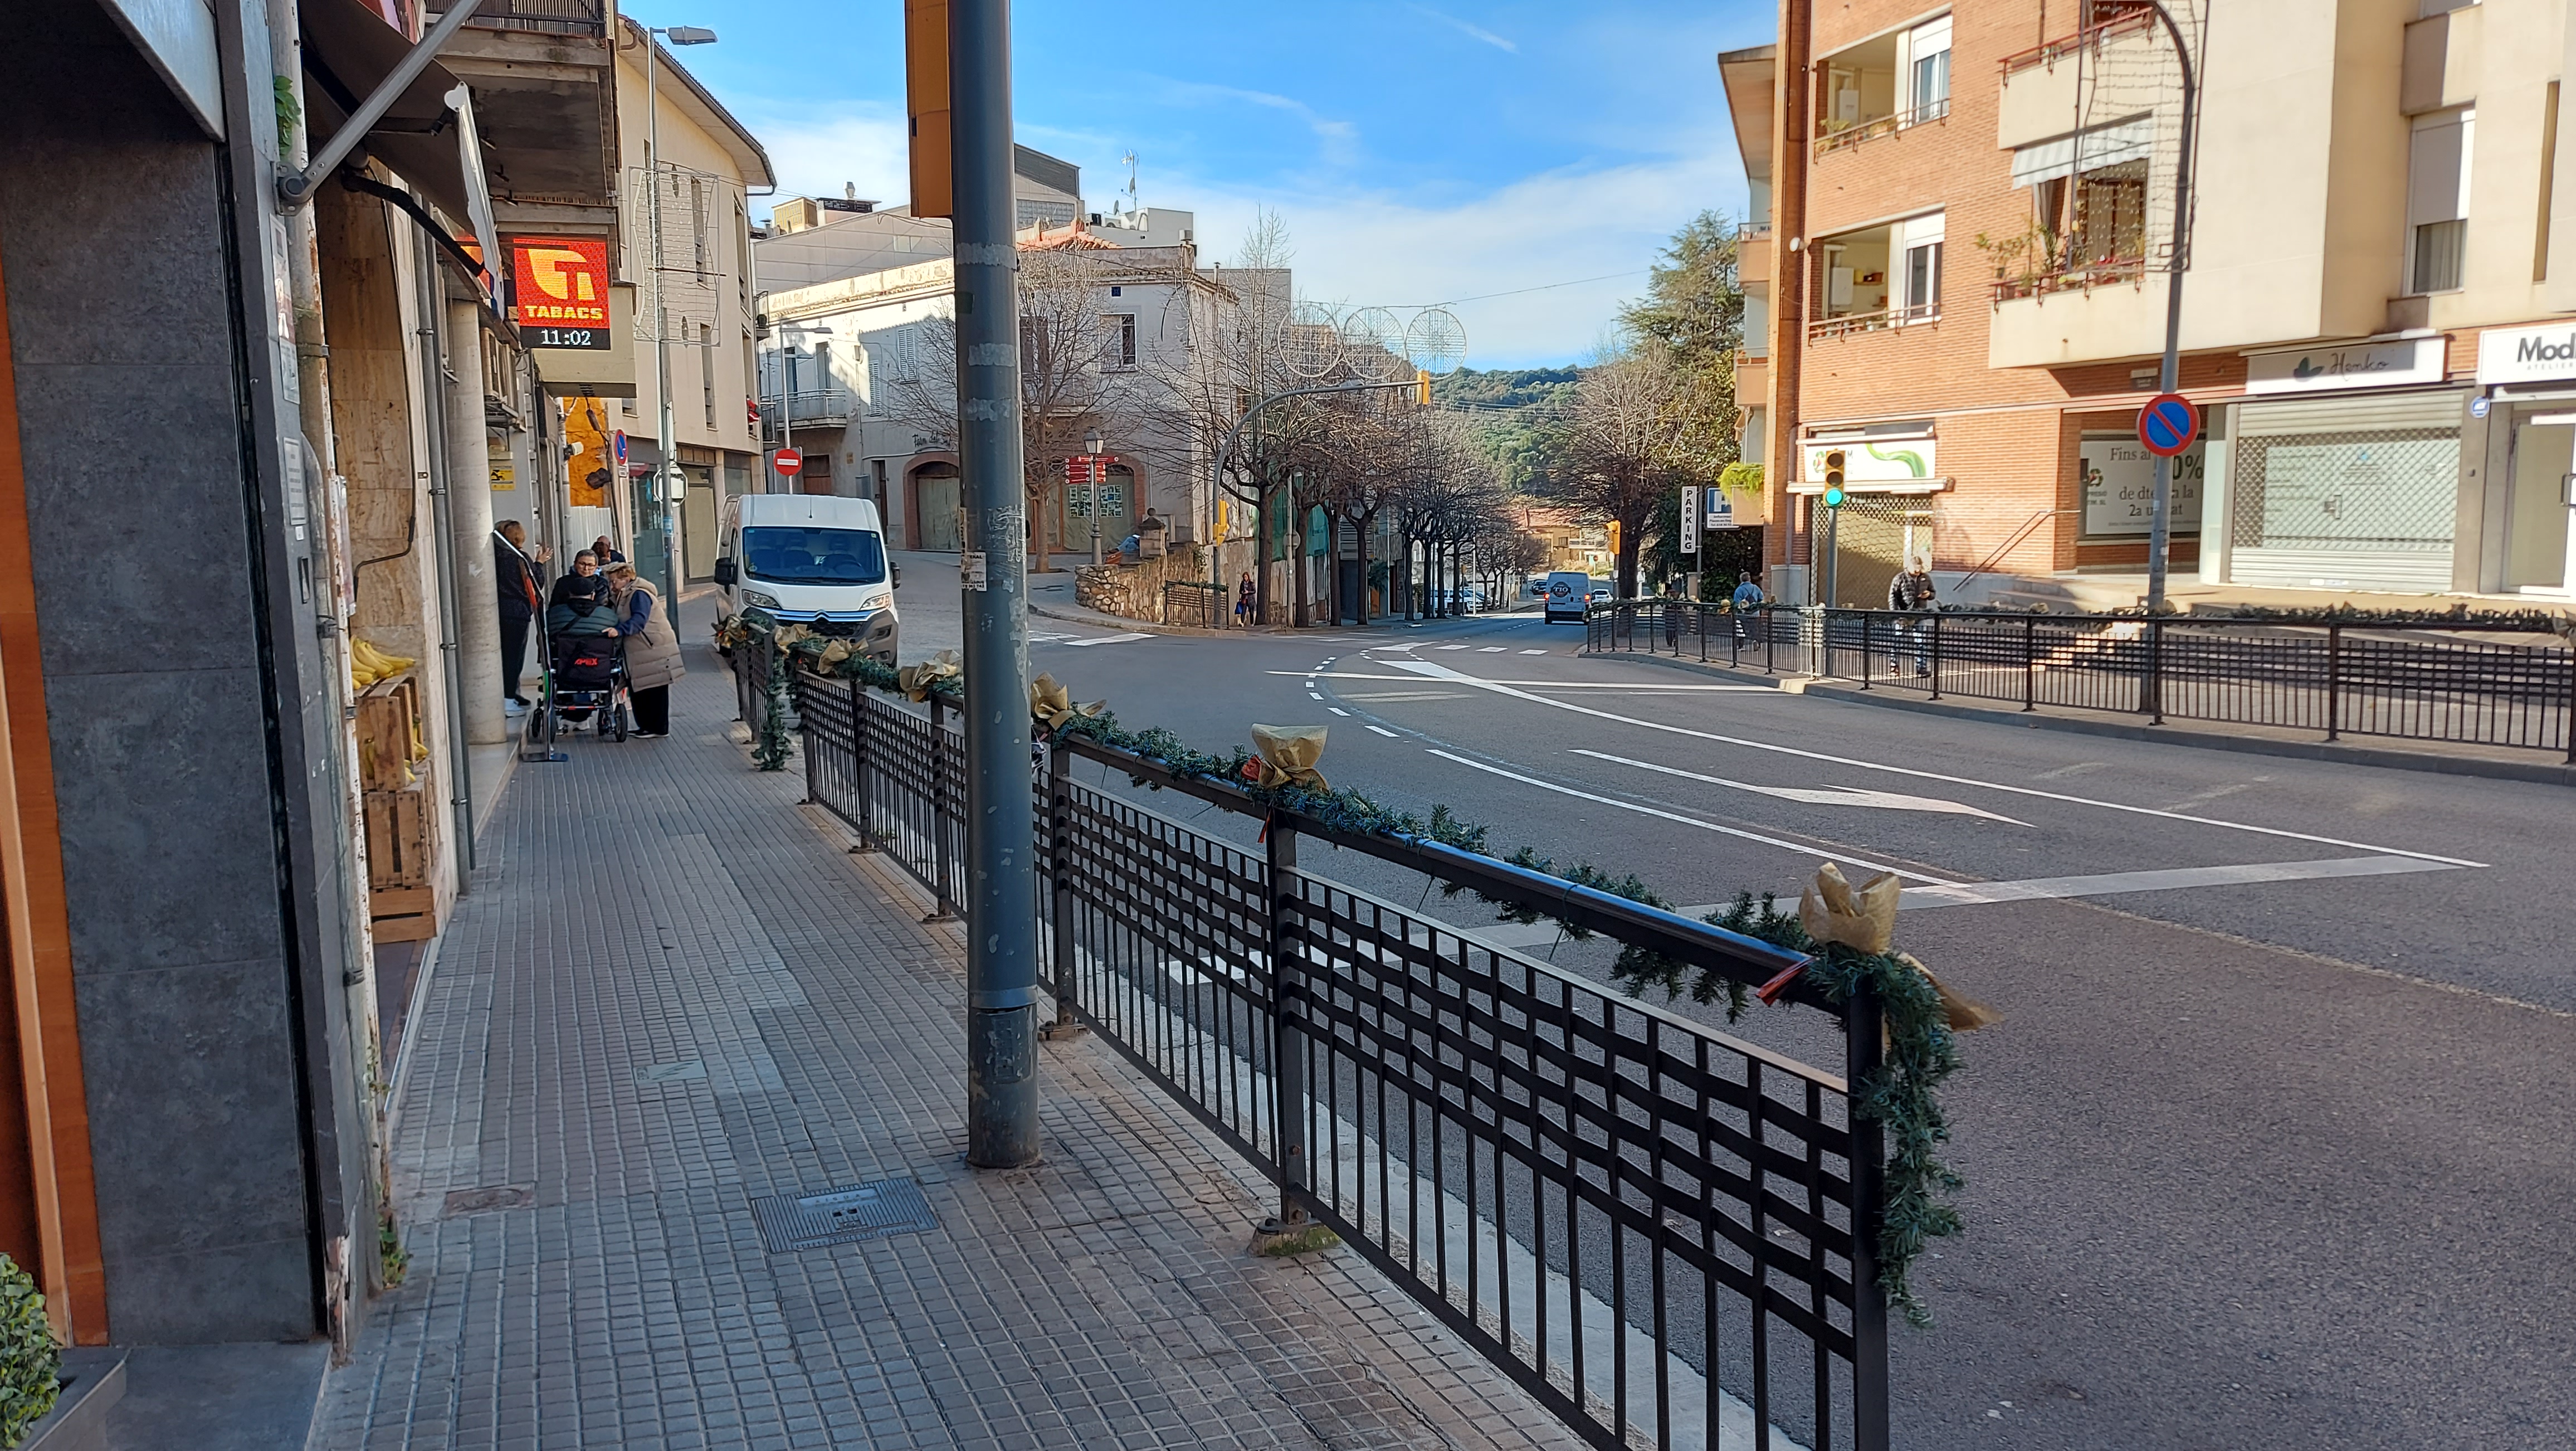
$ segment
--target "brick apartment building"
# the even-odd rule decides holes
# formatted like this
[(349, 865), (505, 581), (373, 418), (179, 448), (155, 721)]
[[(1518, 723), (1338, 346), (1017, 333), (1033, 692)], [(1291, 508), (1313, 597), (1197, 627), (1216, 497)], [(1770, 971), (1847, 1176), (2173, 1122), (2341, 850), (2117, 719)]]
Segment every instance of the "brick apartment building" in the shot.
[[(1752, 191), (1741, 251), (1749, 318), (1739, 377), (1747, 459), (1768, 462), (1776, 592), (1809, 594), (1823, 451), (1841, 449), (1855, 496), (1841, 520), (1841, 601), (1873, 602), (1902, 557), (1924, 555), (1957, 598), (2104, 598), (2143, 581), (2150, 465), (2131, 435), (2163, 342), (2183, 95), (2175, 47), (2152, 6), (2121, 0), (1982, 0), (1943, 9), (1912, 0), (1784, 1), (1778, 43), (1718, 58)], [(2177, 586), (2568, 597), (2576, 588), (2568, 509), (2576, 383), (2576, 186), (2558, 184), (2559, 157), (2576, 152), (2558, 101), (2572, 30), (2564, 0), (2255, 0), (2216, 9), (2176, 1), (2172, 13), (2203, 84), (2182, 310), (2180, 386), (2204, 408), (2206, 439), (2177, 468), (2172, 566)]]

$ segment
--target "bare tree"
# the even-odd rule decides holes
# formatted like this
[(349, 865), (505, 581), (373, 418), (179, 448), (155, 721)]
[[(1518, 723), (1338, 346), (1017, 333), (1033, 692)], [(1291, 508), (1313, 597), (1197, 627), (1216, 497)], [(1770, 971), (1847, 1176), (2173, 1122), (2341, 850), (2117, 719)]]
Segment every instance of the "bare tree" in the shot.
[(1638, 555), (1663, 499), (1682, 477), (1682, 422), (1687, 402), (1670, 367), (1652, 354), (1628, 351), (1609, 355), (1586, 372), (1568, 412), (1565, 443), (1566, 465), (1551, 482), (1551, 495), (1591, 519), (1617, 525), (1616, 590), (1620, 598), (1636, 597)]

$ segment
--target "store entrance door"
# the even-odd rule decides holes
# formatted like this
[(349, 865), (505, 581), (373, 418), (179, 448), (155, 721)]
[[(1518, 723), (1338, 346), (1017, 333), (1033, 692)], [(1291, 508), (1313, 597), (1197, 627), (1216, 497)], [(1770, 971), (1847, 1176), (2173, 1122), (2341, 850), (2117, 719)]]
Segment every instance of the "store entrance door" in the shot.
[(2511, 445), (2503, 585), (2506, 589), (2545, 593), (2567, 593), (2576, 589), (2576, 538), (2570, 538), (2570, 474), (2576, 474), (2576, 412), (2564, 403), (2518, 410)]

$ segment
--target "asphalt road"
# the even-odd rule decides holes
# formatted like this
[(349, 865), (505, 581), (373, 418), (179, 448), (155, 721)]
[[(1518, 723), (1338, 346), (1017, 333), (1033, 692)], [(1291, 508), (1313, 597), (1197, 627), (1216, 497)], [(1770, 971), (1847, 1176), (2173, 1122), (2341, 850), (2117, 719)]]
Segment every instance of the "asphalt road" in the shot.
[[(1694, 907), (1750, 890), (1793, 894), (1820, 859), (1907, 874), (1899, 942), (2006, 1019), (1964, 1041), (1968, 1066), (1947, 1092), (1969, 1230), (1922, 1266), (1938, 1327), (1896, 1334), (1898, 1444), (1931, 1447), (2556, 1447), (2576, 1424), (2576, 1314), (2560, 1226), (2575, 1198), (2576, 910), (2569, 905), (2576, 799), (2556, 788), (2127, 742), (1794, 696), (1579, 654), (1581, 630), (1520, 616), (1219, 641), (1033, 621), (1031, 661), (1134, 725), (1161, 724), (1212, 750), (1246, 738), (1248, 722), (1331, 724), (1324, 768), (1335, 782), (1422, 811), (1438, 801), (1493, 828), (1493, 844), (1635, 873)], [(945, 578), (908, 562), (905, 658), (939, 644)], [(1343, 853), (1306, 866), (1409, 901), (1421, 885)], [(1759, 1014), (1738, 1031), (1839, 1066)]]

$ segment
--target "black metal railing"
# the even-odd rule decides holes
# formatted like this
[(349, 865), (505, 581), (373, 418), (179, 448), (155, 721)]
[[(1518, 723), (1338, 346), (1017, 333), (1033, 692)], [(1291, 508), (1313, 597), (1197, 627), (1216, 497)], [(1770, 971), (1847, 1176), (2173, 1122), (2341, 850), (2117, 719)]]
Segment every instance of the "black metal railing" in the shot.
[(2017, 704), (2025, 710), (2056, 707), (2321, 733), (2329, 741), (2349, 735), (2562, 752), (2576, 763), (2576, 651), (2567, 637), (2472, 622), (2302, 624), (2203, 616), (2136, 617), (1764, 607), (1739, 618), (1718, 605), (1651, 600), (1598, 605), (1587, 615), (1587, 650), (1682, 654), (1744, 668), (1848, 678), (1868, 689), (1901, 689)]
[[(1759, 942), (1482, 856), (1340, 831), (1298, 813), (1268, 811), (1231, 784), (1176, 776), (1154, 761), (1071, 738), (1047, 745), (1036, 783), (1041, 928), (1059, 1019), (1084, 1023), (1277, 1185), (1282, 1220), (1326, 1226), (1597, 1447), (1730, 1444), (1888, 1447), (1886, 1308), (1876, 1270), (1881, 1130), (1853, 1114), (1847, 1085), (1876, 1071), (1882, 1037), (1874, 998), (1832, 1008), (1797, 986), (1790, 1000), (1837, 1020), (1849, 1059), (1840, 1077), (1726, 1035), (1300, 866), (1299, 844), (1311, 839), (1548, 912), (1586, 930), (1755, 984), (1800, 960)], [(800, 694), (809, 796), (949, 904), (963, 858), (962, 745), (950, 724), (847, 682), (806, 679)], [(1257, 847), (1209, 836), (1120, 794), (1110, 782), (1148, 783), (1266, 825)], [(1102, 785), (1076, 779), (1081, 762), (1097, 763)]]
[(1233, 623), (1229, 593), (1223, 585), (1206, 581), (1170, 580), (1163, 585), (1162, 617), (1165, 624), (1211, 629), (1226, 629)]
[(521, 31), (575, 36), (602, 37), (607, 33), (607, 0), (484, 0), (467, 24), (470, 28)]

